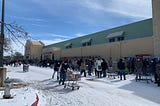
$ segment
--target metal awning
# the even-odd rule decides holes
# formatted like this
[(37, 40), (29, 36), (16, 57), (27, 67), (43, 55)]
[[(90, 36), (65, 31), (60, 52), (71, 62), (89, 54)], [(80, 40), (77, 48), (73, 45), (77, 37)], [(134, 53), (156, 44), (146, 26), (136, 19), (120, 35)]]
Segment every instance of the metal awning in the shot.
[(88, 39), (83, 39), (81, 43), (86, 43), (91, 41), (93, 39), (89, 38), (86, 38)]
[(118, 31), (120, 32), (116, 32), (108, 34), (106, 38), (112, 38), (116, 37), (123, 36), (124, 32), (125, 31)]
[(70, 46), (73, 44), (70, 42), (68, 43), (67, 43), (64, 45), (65, 47)]

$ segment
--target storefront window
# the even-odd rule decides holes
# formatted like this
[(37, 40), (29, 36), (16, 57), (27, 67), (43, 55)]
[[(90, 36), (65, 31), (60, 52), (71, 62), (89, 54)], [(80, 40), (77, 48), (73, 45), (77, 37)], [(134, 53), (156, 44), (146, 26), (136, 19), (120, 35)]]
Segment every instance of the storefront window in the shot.
[(117, 37), (117, 41), (123, 41), (124, 40), (124, 36), (120, 36), (122, 37)]
[(115, 42), (115, 38), (111, 38), (110, 37), (109, 42)]

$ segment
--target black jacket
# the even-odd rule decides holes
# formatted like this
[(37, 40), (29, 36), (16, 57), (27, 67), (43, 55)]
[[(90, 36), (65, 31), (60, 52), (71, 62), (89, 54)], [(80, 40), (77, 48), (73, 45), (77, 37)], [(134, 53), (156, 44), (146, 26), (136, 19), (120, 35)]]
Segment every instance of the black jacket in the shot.
[(108, 67), (107, 63), (103, 61), (101, 64), (102, 70), (104, 70), (108, 69)]
[(119, 61), (118, 64), (118, 66), (117, 66), (119, 70), (125, 70), (125, 63), (123, 61)]
[(68, 63), (62, 63), (62, 65), (60, 71), (60, 72), (65, 73), (67, 72), (67, 68), (69, 68), (69, 67)]

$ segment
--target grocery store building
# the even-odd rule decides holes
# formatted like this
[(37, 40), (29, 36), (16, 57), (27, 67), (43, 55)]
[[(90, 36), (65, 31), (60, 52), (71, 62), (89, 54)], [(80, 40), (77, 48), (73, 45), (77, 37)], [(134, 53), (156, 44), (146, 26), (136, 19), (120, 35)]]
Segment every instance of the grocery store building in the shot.
[(159, 13), (160, 7), (160, 0), (152, 0), (152, 8), (153, 17), (149, 19), (133, 23), (118, 27), (98, 32), (84, 36), (76, 38), (61, 42), (45, 46), (43, 46), (41, 54), (42, 59), (58, 59), (62, 57), (78, 57), (99, 56), (108, 59), (111, 57), (115, 60), (116, 60), (122, 57), (133, 57), (136, 55), (142, 54), (156, 57), (160, 57), (160, 11)]

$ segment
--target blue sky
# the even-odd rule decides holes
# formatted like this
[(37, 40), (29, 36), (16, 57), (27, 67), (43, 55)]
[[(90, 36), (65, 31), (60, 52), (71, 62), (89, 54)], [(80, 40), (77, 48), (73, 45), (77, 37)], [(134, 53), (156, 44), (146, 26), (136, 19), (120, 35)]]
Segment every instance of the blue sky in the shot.
[[(5, 8), (5, 21), (6, 23), (15, 22), (20, 25), (28, 32), (31, 37), (32, 38), (36, 40), (40, 40), (46, 44), (49, 44), (66, 40), (81, 36), (112, 28), (131, 23), (139, 21), (150, 18), (152, 17), (151, 2), (151, 0), (5, 0), (6, 3)], [(14, 51), (18, 51), (22, 53), (24, 52), (24, 47), (18, 47), (18, 50), (16, 46)]]

